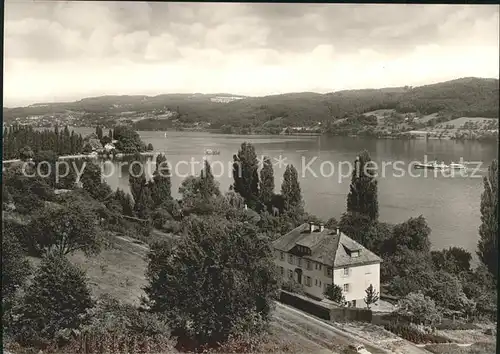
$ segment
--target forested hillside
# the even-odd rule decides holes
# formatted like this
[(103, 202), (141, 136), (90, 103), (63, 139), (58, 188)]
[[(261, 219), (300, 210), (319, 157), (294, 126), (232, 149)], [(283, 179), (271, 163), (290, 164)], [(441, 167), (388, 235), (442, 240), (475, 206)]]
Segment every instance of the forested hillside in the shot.
[[(102, 115), (103, 119), (117, 119), (125, 113), (135, 114), (137, 119), (152, 119), (151, 126), (155, 129), (172, 125), (167, 122), (154, 122), (155, 118), (167, 110), (176, 113), (176, 118), (183, 123), (205, 122), (211, 124), (212, 128), (219, 128), (226, 124), (235, 127), (258, 127), (267, 122), (280, 117), (280, 124), (284, 126), (306, 125), (313, 122), (326, 122), (379, 109), (395, 109), (400, 112), (418, 112), (423, 114), (440, 113), (451, 117), (474, 116), (497, 118), (499, 107), (499, 79), (463, 78), (441, 83), (417, 87), (354, 90), (340, 91), (326, 94), (308, 93), (293, 93), (260, 97), (249, 97), (227, 103), (218, 103), (211, 100), (218, 95), (192, 94), (165, 94), (152, 97), (146, 96), (107, 96), (88, 98), (75, 102), (42, 104), (10, 109), (4, 108), (4, 121), (8, 123), (16, 118), (37, 115), (41, 116), (71, 111), (83, 113), (89, 116)], [(143, 122), (147, 129), (149, 123)]]

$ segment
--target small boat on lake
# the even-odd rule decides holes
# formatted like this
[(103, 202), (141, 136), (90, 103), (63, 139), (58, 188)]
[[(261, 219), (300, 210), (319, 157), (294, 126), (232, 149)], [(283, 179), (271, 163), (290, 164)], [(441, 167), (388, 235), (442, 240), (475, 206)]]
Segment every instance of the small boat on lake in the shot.
[(465, 170), (466, 168), (467, 167), (463, 164), (451, 162), (449, 166), (450, 169), (461, 170)]
[(205, 149), (205, 154), (208, 155), (220, 155), (220, 151), (216, 150), (208, 149), (206, 151)]
[(450, 167), (442, 162), (440, 163), (442, 164), (438, 164), (437, 161), (433, 161), (435, 162), (427, 163), (416, 163), (414, 166), (415, 169), (445, 169)]

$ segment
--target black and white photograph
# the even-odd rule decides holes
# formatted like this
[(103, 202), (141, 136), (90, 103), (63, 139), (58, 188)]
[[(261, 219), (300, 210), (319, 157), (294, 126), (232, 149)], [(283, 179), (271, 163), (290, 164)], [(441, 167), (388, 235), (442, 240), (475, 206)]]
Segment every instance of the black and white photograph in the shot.
[(8, 0), (4, 1), (2, 180), (2, 340), (3, 354), (304, 354), (492, 354), (497, 352), (499, 83), (500, 49), (500, 6), (492, 4), (454, 4), (86, 1)]

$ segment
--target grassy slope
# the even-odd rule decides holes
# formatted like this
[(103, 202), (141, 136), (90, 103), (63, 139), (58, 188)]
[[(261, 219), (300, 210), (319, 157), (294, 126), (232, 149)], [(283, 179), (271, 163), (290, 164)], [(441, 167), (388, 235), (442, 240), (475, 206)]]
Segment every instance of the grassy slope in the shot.
[(136, 305), (140, 305), (140, 297), (145, 294), (142, 289), (146, 284), (145, 276), (144, 276), (146, 268), (145, 252), (141, 252), (140, 248), (133, 244), (117, 240), (116, 244), (113, 248), (107, 249), (97, 256), (89, 258), (80, 253), (71, 256), (69, 260), (78, 265), (87, 272), (90, 287), (95, 295), (109, 294), (121, 301), (125, 303)]

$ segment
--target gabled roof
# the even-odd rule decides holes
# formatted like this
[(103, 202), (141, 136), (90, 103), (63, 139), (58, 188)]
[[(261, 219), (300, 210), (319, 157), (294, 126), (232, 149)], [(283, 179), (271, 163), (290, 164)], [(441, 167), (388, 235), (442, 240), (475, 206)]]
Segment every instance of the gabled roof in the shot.
[(92, 139), (98, 139), (98, 137), (96, 133), (92, 133), (88, 135), (84, 138), (84, 141), (88, 141)]
[(99, 139), (89, 139), (86, 143), (85, 145), (90, 145), (92, 149), (96, 150), (101, 149), (103, 149), (103, 147)]
[[(326, 228), (321, 231), (309, 232), (309, 226), (306, 222), (273, 242), (274, 248), (284, 252), (289, 252), (296, 246), (301, 246), (308, 247), (311, 251), (311, 255), (305, 255), (301, 258), (312, 260), (324, 264), (328, 266), (341, 267), (383, 262), (381, 258), (344, 234), (337, 235), (336, 231)], [(350, 251), (360, 251), (358, 257), (350, 257)]]

